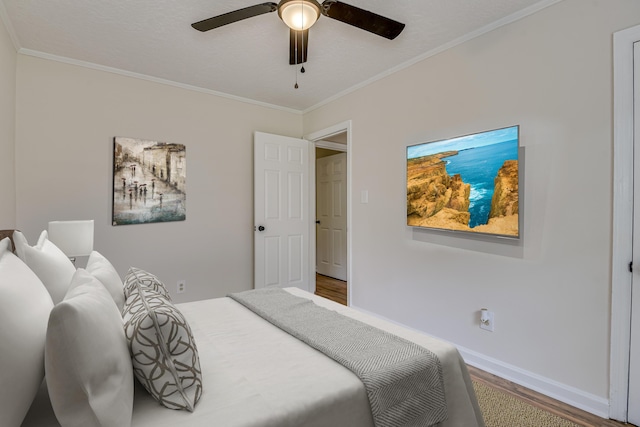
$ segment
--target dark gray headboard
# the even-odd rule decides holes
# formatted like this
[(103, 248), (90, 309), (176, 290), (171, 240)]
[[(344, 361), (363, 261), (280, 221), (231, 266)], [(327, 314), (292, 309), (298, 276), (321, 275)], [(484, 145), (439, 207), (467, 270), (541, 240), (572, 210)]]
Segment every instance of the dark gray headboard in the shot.
[(13, 241), (13, 232), (16, 230), (0, 230), (0, 241), (7, 237), (9, 237), (11, 241), (12, 247), (12, 251), (16, 252), (15, 251), (15, 245)]

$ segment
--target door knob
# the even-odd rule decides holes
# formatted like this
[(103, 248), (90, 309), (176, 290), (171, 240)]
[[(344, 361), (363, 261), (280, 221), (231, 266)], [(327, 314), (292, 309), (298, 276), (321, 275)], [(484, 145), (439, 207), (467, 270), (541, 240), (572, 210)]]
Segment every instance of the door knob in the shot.
[(316, 224), (320, 224), (321, 223), (320, 220), (316, 220)]
[(258, 227), (258, 231), (262, 232), (263, 231), (265, 230), (265, 227), (261, 225)]

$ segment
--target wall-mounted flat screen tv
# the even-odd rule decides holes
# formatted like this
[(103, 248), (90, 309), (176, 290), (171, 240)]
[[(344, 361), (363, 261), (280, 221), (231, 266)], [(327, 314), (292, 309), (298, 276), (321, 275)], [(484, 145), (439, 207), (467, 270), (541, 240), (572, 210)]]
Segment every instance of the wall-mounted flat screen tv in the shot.
[(407, 146), (407, 225), (429, 229), (477, 233), (502, 237), (520, 238), (519, 203), (519, 125), (447, 139)]

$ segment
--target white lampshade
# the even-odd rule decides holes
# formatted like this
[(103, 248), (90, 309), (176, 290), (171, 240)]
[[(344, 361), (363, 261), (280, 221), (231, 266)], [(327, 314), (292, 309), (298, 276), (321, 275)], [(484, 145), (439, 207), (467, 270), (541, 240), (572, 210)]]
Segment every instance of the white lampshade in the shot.
[(53, 243), (69, 257), (86, 256), (90, 255), (93, 250), (94, 230), (94, 220), (78, 220), (76, 221), (50, 221), (48, 227), (48, 238)]
[(291, 0), (282, 2), (278, 11), (280, 17), (287, 26), (294, 30), (305, 30), (309, 28), (316, 22), (320, 15), (320, 5), (314, 0)]

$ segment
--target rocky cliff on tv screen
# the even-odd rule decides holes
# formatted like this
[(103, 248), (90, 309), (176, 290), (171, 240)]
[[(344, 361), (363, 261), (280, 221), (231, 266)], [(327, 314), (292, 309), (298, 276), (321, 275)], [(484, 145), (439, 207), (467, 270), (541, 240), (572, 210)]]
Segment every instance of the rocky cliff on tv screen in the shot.
[(432, 229), (478, 233), (503, 237), (519, 238), (519, 125), (447, 139), (407, 146), (407, 225)]

